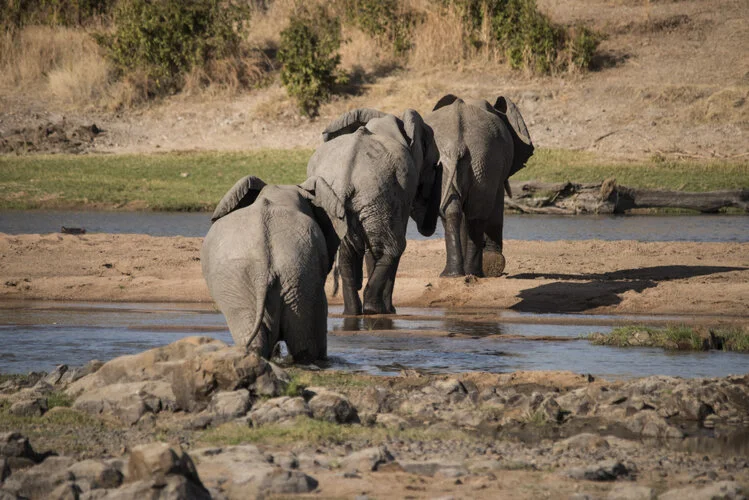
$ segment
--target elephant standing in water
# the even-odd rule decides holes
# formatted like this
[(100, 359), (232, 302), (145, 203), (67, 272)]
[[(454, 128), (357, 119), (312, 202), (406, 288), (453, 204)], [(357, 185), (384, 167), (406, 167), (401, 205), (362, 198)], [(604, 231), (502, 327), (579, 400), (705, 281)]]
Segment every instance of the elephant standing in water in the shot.
[[(533, 153), (534, 148), (522, 117), (514, 103), (502, 96), (497, 98), (494, 107), (484, 100), (464, 100), (449, 94), (439, 100), (432, 113), (425, 117), (425, 122), (432, 127), (439, 151), (443, 172), (440, 213), (445, 229), (447, 261), (441, 276), (456, 276), (467, 275), (484, 276), (484, 269), (489, 267), (487, 274), (498, 276), (504, 267), (502, 231), (503, 227), (504, 190), (509, 191), (508, 178), (523, 167)], [(485, 234), (488, 239), (486, 253), (484, 258)]]
[(262, 357), (269, 358), (276, 343), (282, 339), (296, 362), (309, 362), (325, 358), (327, 350), (327, 302), (324, 285), (340, 242), (348, 228), (344, 205), (323, 179), (312, 177), (299, 186), (267, 186), (257, 177), (247, 176), (239, 181), (222, 199), (212, 217), (213, 223), (204, 241), (201, 251), (202, 270), (211, 295), (224, 315), (236, 345), (257, 351)]
[[(351, 225), (340, 246), (338, 264), (343, 285), (344, 313), (349, 315), (395, 313), (392, 303), (392, 291), (399, 260), (406, 246), (406, 231), (409, 215), (414, 219), (421, 234), (431, 236), (436, 228), (441, 190), (441, 170), (438, 165), (438, 152), (431, 130), (416, 111), (406, 110), (401, 118), (371, 109), (357, 109), (346, 113), (330, 124), (323, 133), (324, 142), (315, 152), (308, 163), (307, 176), (320, 176), (326, 180), (351, 213)], [(368, 255), (368, 282), (363, 294), (363, 305), (358, 293), (362, 286), (363, 275), (362, 268), (365, 251)]]

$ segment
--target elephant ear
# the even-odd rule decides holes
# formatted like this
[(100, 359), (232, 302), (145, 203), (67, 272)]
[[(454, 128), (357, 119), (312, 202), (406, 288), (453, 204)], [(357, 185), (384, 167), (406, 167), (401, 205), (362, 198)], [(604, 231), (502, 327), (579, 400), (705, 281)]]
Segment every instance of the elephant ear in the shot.
[(513, 174), (524, 167), (528, 159), (533, 155), (534, 149), (528, 130), (520, 112), (513, 102), (503, 96), (499, 96), (493, 106), (499, 113), (512, 133), (514, 145), (514, 151), (513, 164), (509, 176)]
[(345, 113), (327, 126), (323, 133), (323, 142), (327, 142), (341, 135), (353, 133), (361, 127), (366, 125), (372, 119), (386, 116), (386, 113), (370, 108), (359, 108)]
[(408, 109), (404, 111), (402, 119), (403, 125), (403, 132), (405, 133), (414, 162), (419, 173), (421, 176), (428, 151), (427, 148), (427, 135), (425, 123), (419, 113), (412, 109)]
[(432, 111), (435, 111), (443, 107), (450, 105), (456, 101), (460, 100), (458, 97), (452, 94), (448, 94), (444, 96), (437, 102)]
[[(312, 205), (320, 209), (324, 212), (324, 217), (320, 217), (319, 210), (315, 211), (317, 219), (327, 236), (327, 232), (323, 226), (331, 224), (334, 231), (341, 240), (348, 232), (348, 226), (346, 216), (346, 212), (344, 204), (325, 180), (320, 177), (310, 177), (303, 183), (299, 185), (301, 195), (310, 201)], [(330, 221), (321, 220), (326, 218)]]
[(251, 205), (255, 200), (264, 186), (266, 185), (264, 181), (254, 176), (246, 176), (239, 180), (235, 184), (224, 196), (218, 204), (212, 216), (211, 221), (213, 222), (233, 211)]

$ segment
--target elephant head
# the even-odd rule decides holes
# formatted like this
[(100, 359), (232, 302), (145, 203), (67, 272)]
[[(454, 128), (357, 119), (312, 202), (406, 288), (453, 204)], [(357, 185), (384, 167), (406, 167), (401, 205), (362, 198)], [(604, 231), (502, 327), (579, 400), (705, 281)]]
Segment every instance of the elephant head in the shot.
[[(513, 162), (508, 177), (524, 167), (529, 158), (533, 155), (534, 149), (528, 130), (520, 112), (514, 103), (509, 99), (503, 96), (498, 96), (493, 106), (483, 100), (469, 100), (470, 104), (479, 106), (483, 109), (498, 116), (504, 121), (512, 136), (514, 149)], [(463, 100), (452, 94), (447, 94), (440, 99), (433, 108), (433, 111)]]
[(439, 213), (439, 205), (441, 194), (441, 168), (439, 164), (439, 152), (431, 129), (416, 111), (407, 108), (401, 119), (374, 109), (360, 108), (345, 113), (329, 125), (323, 132), (323, 141), (327, 142), (339, 136), (356, 132), (361, 127), (365, 126), (374, 133), (394, 136), (403, 140), (410, 151), (418, 176), (418, 186), (411, 210), (411, 216), (417, 224), (418, 231), (425, 236), (430, 236), (434, 233)]
[[(311, 204), (311, 214), (324, 234), (327, 245), (330, 269), (332, 267), (334, 257), (341, 239), (345, 236), (348, 230), (348, 219), (343, 202), (339, 199), (325, 180), (319, 177), (311, 177), (301, 184), (295, 187), (300, 195)], [(254, 176), (246, 176), (238, 181), (224, 196), (217, 206), (210, 221), (214, 222), (229, 213), (253, 204), (262, 190), (266, 186), (265, 182)]]

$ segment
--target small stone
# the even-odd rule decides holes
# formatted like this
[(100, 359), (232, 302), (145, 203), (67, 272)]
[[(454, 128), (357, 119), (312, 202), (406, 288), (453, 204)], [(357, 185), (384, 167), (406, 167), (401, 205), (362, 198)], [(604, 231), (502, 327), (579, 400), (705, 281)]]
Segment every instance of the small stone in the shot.
[(83, 480), (88, 481), (92, 489), (107, 489), (119, 487), (123, 481), (123, 474), (112, 465), (102, 461), (94, 460), (84, 460), (71, 466), (68, 470), (77, 482)]
[(151, 443), (137, 446), (131, 452), (127, 467), (127, 478), (128, 482), (151, 479), (161, 479), (168, 475), (179, 475), (199, 484), (200, 480), (192, 459), (181, 449), (172, 447), (165, 443)]
[(395, 459), (393, 457), (385, 446), (380, 446), (365, 449), (352, 453), (341, 460), (341, 468), (347, 471), (356, 471), (365, 472), (376, 471), (380, 465), (386, 464), (391, 462)]
[(703, 487), (691, 486), (670, 490), (660, 495), (658, 500), (711, 500), (715, 499), (726, 500), (745, 500), (748, 492), (738, 483), (733, 481), (720, 481)]
[(309, 407), (312, 412), (313, 418), (327, 421), (335, 423), (345, 423), (358, 420), (357, 411), (350, 403), (346, 397), (336, 393), (330, 392), (324, 392), (313, 397), (309, 402)]
[(614, 487), (609, 493), (607, 497), (608, 500), (656, 500), (656, 494), (654, 489), (649, 487), (636, 485), (637, 484), (622, 484)]
[(579, 467), (570, 469), (565, 473), (570, 477), (579, 480), (604, 481), (612, 481), (622, 477), (628, 477), (629, 471), (625, 465), (620, 462), (613, 460), (599, 462), (600, 463), (584, 467)]
[(48, 409), (47, 398), (35, 398), (33, 399), (27, 399), (18, 401), (11, 406), (9, 410), (10, 413), (16, 416), (25, 417), (37, 417), (43, 415)]
[(282, 495), (308, 493), (316, 489), (318, 485), (318, 481), (312, 477), (299, 471), (286, 471), (277, 469), (263, 480), (259, 488), (262, 492), (273, 495)]
[(234, 391), (221, 391), (214, 394), (208, 410), (217, 416), (224, 419), (231, 419), (240, 417), (246, 414), (251, 405), (249, 391), (245, 389), (241, 389)]

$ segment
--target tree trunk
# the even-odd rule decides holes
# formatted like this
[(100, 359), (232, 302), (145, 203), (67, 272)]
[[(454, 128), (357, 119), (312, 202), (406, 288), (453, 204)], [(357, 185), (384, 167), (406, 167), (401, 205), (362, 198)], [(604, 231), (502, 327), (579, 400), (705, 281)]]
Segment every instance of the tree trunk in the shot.
[(533, 181), (511, 182), (512, 198), (505, 196), (505, 207), (526, 213), (561, 214), (567, 215), (591, 213), (598, 214), (624, 213), (628, 210), (639, 208), (669, 208), (690, 209), (705, 213), (713, 213), (727, 207), (737, 207), (749, 213), (749, 189), (730, 190), (706, 192), (687, 192), (632, 188), (617, 185), (615, 179), (608, 179), (602, 183), (592, 184), (570, 183), (546, 183)]

